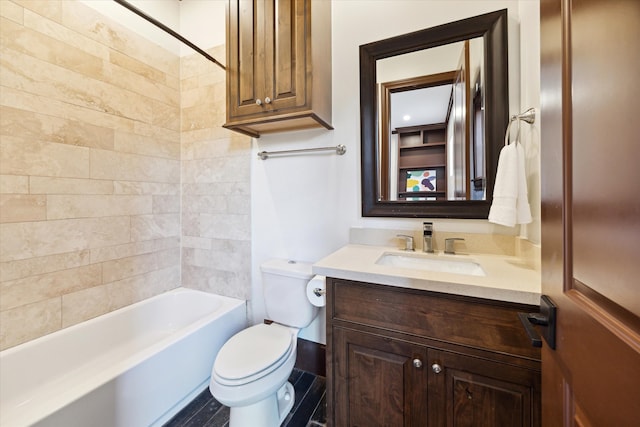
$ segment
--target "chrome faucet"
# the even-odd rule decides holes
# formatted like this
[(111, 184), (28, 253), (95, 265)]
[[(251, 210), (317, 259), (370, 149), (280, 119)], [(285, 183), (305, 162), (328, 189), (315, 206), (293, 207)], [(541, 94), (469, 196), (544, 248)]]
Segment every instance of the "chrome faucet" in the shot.
[(402, 250), (410, 251), (414, 251), (414, 239), (412, 236), (403, 234), (398, 234), (397, 237), (404, 238), (405, 240), (405, 248)]
[(463, 241), (466, 239), (462, 238), (449, 238), (445, 239), (445, 248), (444, 252), (447, 254), (455, 255), (455, 241)]
[(430, 253), (434, 253), (433, 246), (433, 224), (430, 222), (423, 222), (423, 252)]

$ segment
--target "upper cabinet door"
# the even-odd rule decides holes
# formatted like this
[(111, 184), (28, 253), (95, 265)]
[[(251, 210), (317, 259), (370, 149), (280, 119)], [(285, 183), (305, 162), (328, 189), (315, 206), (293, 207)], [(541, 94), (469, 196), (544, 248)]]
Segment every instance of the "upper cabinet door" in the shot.
[(262, 133), (301, 129), (322, 126), (330, 129), (331, 107), (330, 2), (314, 0), (229, 0), (227, 12), (227, 120), (226, 127), (256, 137)]

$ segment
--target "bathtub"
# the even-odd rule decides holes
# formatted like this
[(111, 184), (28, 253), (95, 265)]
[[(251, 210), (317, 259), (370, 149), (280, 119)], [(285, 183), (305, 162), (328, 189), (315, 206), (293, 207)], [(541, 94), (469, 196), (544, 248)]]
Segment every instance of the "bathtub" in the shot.
[(218, 351), (228, 338), (246, 326), (246, 310), (244, 301), (181, 288), (168, 292), (0, 352), (0, 427), (36, 426), (40, 427), (107, 426), (137, 427), (162, 425), (207, 386), (213, 362)]

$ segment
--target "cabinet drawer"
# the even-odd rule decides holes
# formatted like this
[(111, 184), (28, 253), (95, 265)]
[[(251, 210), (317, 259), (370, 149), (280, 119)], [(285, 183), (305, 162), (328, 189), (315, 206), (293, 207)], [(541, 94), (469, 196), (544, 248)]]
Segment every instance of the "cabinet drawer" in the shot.
[(531, 312), (538, 311), (538, 307), (519, 304), (457, 296), (416, 290), (335, 279), (328, 279), (327, 284), (329, 301), (327, 315), (333, 320), (341, 320), (453, 343), (538, 360), (540, 359), (540, 350), (532, 346), (517, 316), (517, 312), (522, 311)]

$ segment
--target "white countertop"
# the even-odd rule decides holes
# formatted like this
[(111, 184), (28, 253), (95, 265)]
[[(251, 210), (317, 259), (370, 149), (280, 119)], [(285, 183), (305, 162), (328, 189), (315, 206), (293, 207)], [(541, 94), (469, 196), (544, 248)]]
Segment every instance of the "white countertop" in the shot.
[[(540, 273), (517, 257), (482, 254), (464, 254), (448, 255), (441, 253), (431, 256), (440, 257), (444, 260), (472, 260), (479, 264), (485, 272), (487, 276), (474, 276), (470, 275), (418, 270), (393, 266), (375, 264), (384, 253), (405, 254), (414, 254), (391, 247), (350, 244), (329, 255), (313, 265), (313, 273), (329, 277), (415, 289), (482, 298), (536, 305), (540, 303), (541, 284)], [(420, 256), (421, 252), (415, 251), (416, 256)]]

